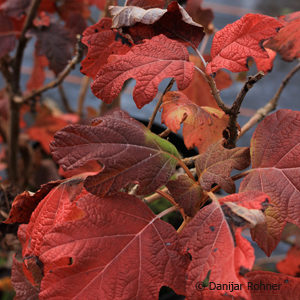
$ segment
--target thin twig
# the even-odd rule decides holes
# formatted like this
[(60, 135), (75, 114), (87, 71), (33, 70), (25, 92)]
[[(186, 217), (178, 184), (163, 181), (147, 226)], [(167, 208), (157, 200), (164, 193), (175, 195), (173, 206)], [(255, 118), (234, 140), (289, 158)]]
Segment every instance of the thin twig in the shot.
[(78, 102), (78, 106), (77, 113), (80, 118), (84, 117), (83, 116), (83, 111), (84, 103), (88, 89), (91, 80), (88, 76), (84, 76), (82, 79), (81, 85), (80, 89), (77, 104)]
[(75, 66), (81, 59), (82, 58), (83, 50), (79, 45), (79, 41), (76, 46), (76, 52), (74, 56), (67, 66), (65, 68), (58, 76), (56, 79), (44, 86), (24, 97), (23, 96), (22, 102), (26, 102), (31, 99), (34, 98), (42, 93), (59, 85), (71, 71)]
[(155, 218), (155, 219), (159, 219), (168, 214), (177, 210), (178, 210), (178, 208), (174, 206), (172, 206), (158, 214)]
[(63, 84), (62, 83), (58, 85), (58, 89), (63, 105), (65, 109), (68, 113), (74, 113), (74, 112), (71, 107), (68, 100), (63, 87)]
[(174, 206), (178, 209), (179, 209), (180, 212), (184, 220), (186, 217), (186, 215), (183, 209), (184, 208), (181, 208), (171, 195), (166, 192), (164, 192), (161, 190), (156, 190), (156, 192), (164, 198), (166, 199)]
[(171, 129), (168, 128), (161, 133), (158, 135), (162, 138), (165, 138), (166, 137), (172, 132)]
[(200, 48), (199, 53), (203, 56), (205, 49), (209, 40), (209, 35), (207, 34), (206, 33), (201, 43), (201, 47)]
[(201, 53), (197, 48), (197, 47), (192, 44), (190, 44), (193, 48), (194, 50), (201, 60), (204, 67), (205, 68), (207, 64), (207, 63), (202, 55), (202, 51)]
[(28, 14), (25, 21), (19, 40), (16, 52), (14, 59), (13, 69), (14, 71), (14, 77), (12, 89), (15, 94), (19, 93), (20, 71), (24, 52), (28, 39), (26, 36), (26, 34), (28, 30), (32, 25), (32, 23), (36, 15), (39, 6), (41, 2), (41, 0), (33, 0), (30, 5)]
[(257, 110), (255, 114), (251, 118), (242, 128), (240, 133), (239, 138), (245, 134), (248, 130), (254, 126), (259, 122), (267, 115), (272, 111), (276, 109), (278, 102), (278, 101), (283, 90), (289, 81), (296, 72), (299, 71), (300, 67), (300, 61), (289, 73), (284, 79), (281, 84), (279, 88), (272, 99), (263, 107)]
[(165, 89), (159, 100), (156, 105), (154, 110), (149, 121), (147, 128), (150, 129), (151, 129), (152, 126), (155, 118), (160, 106), (162, 103), (164, 95), (171, 89), (175, 81), (173, 77)]
[(179, 166), (181, 166), (184, 170), (187, 175), (194, 181), (196, 182), (196, 181), (193, 175), (189, 169), (183, 161), (184, 160), (182, 160), (179, 158), (174, 156), (174, 159), (175, 157), (177, 161)]
[[(151, 195), (144, 198), (144, 200), (143, 198), (144, 202), (148, 203), (148, 204), (153, 202), (161, 198), (161, 195), (157, 194), (159, 193), (155, 193)], [(165, 187), (166, 188), (162, 188), (161, 191), (166, 192), (169, 190)]]
[[(168, 128), (161, 133), (158, 135), (162, 138), (165, 138), (166, 137), (172, 132), (171, 129)], [(188, 115), (185, 113), (180, 123), (181, 124), (187, 119)]]
[(254, 85), (257, 82), (264, 77), (264, 73), (259, 71), (256, 75), (252, 76), (250, 76), (237, 96), (230, 110), (229, 117), (228, 127), (229, 137), (227, 138), (226, 145), (225, 143), (226, 148), (234, 148), (235, 146), (238, 135), (237, 119), (240, 109), (240, 108), (245, 97), (248, 92)]
[(231, 109), (227, 106), (225, 104), (222, 100), (220, 96), (220, 93), (213, 78), (197, 67), (195, 65), (195, 69), (205, 78), (209, 85), (211, 89), (211, 92), (217, 103), (220, 108), (227, 114), (229, 114), (230, 110)]
[(156, 190), (157, 195), (158, 194), (169, 201), (171, 205), (172, 204), (174, 206), (178, 207), (178, 204), (171, 195), (166, 192), (165, 192), (161, 190)]
[(196, 155), (191, 157), (188, 157), (181, 160), (188, 166), (194, 165), (196, 159), (197, 159), (202, 155), (200, 154)]
[(183, 229), (190, 221), (192, 218), (190, 217), (186, 217), (183, 221), (179, 228), (177, 229), (177, 233), (180, 233)]

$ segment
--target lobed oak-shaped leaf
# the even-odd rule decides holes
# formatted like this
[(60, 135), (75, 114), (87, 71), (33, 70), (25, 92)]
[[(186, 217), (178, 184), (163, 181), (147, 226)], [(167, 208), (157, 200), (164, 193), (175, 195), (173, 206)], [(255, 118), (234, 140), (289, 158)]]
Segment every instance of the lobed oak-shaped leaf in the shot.
[(297, 277), (300, 277), (300, 247), (294, 245), (294, 246), (291, 247), (287, 253), (286, 258), (285, 258), (277, 263), (276, 266), (277, 270), (281, 273)]
[(163, 99), (162, 123), (163, 123), (174, 132), (178, 131), (183, 120), (183, 132), (184, 142), (187, 148), (197, 147), (200, 153), (205, 151), (209, 145), (223, 138), (223, 132), (226, 128), (228, 124), (228, 116), (221, 110), (210, 107), (201, 107), (189, 100), (182, 92), (175, 91), (166, 93)]
[[(235, 232), (235, 237), (232, 236), (231, 229), (228, 224), (219, 203), (214, 202), (202, 208), (183, 230), (181, 234), (181, 240), (186, 252), (190, 254), (192, 258), (187, 271), (187, 282), (186, 291), (187, 299), (220, 299), (225, 293), (231, 296), (238, 296), (242, 297), (246, 295), (244, 290), (238, 291), (210, 290), (204, 286), (205, 280), (208, 276), (209, 282), (213, 282), (216, 284), (221, 284), (225, 282), (245, 283), (245, 279), (239, 274), (240, 271), (252, 268), (254, 261), (254, 251), (249, 242), (241, 236), (240, 230)], [(202, 282), (202, 292), (198, 287)]]
[(81, 63), (81, 72), (86, 75), (94, 78), (102, 66), (107, 63), (108, 57), (112, 54), (116, 55), (119, 54), (124, 54), (130, 50), (129, 45), (122, 43), (122, 37), (111, 29), (112, 22), (110, 18), (103, 18), (96, 24), (89, 27), (83, 32), (82, 43), (88, 47), (88, 52), (86, 57)]
[(280, 110), (263, 120), (257, 128), (251, 140), (251, 145), (250, 149), (252, 165), (252, 169), (242, 182), (240, 187), (240, 191), (261, 191), (267, 194), (270, 198), (271, 205), (265, 210), (266, 219), (266, 223), (262, 225), (258, 225), (251, 231), (252, 237), (265, 252), (268, 256), (274, 250), (280, 240), (281, 233), (287, 221), (300, 226), (300, 180), (300, 112), (296, 112), (289, 110)]
[[(296, 278), (288, 275), (265, 271), (252, 271), (245, 275), (249, 283), (249, 289), (247, 290), (248, 294), (248, 299), (263, 300), (275, 299), (277, 298), (281, 300), (291, 300), (295, 299), (295, 295), (300, 295), (300, 278)], [(257, 287), (263, 287), (261, 288), (254, 288)], [(273, 287), (272, 289), (269, 287)]]
[[(212, 61), (207, 66), (206, 70), (209, 74), (213, 73), (222, 68), (225, 68), (233, 72), (239, 72), (248, 70), (247, 59), (251, 56), (256, 62), (256, 59), (269, 58), (267, 51), (263, 48), (263, 42), (268, 39), (276, 35), (278, 28), (282, 27), (282, 24), (274, 18), (259, 14), (248, 14), (235, 22), (226, 26), (215, 34), (212, 45), (211, 50)], [(257, 65), (259, 70), (266, 72), (271, 69), (266, 69), (264, 64)]]
[(110, 7), (110, 12), (113, 17), (113, 28), (122, 29), (122, 32), (130, 35), (132, 39), (135, 43), (139, 43), (146, 38), (151, 38), (156, 35), (163, 34), (172, 39), (176, 39), (189, 45), (192, 45), (197, 48), (199, 44), (204, 36), (203, 26), (193, 21), (186, 11), (176, 1), (172, 1), (168, 6), (167, 9), (153, 8), (147, 9), (147, 10), (140, 7), (128, 6), (123, 7), (119, 6)]
[(100, 299), (157, 299), (161, 287), (165, 285), (170, 287), (180, 294), (185, 294), (185, 272), (189, 261), (186, 256), (180, 254), (180, 243), (175, 229), (155, 216), (147, 206), (137, 198), (123, 193), (119, 193), (107, 198), (102, 198), (89, 194), (83, 189), (79, 189), (76, 180), (71, 180), (54, 189), (38, 206), (32, 216), (29, 224), (23, 229), (23, 257), (26, 276), (35, 278), (36, 268), (43, 265), (43, 275), (40, 288), (39, 299), (88, 299), (96, 297)]
[(276, 51), (281, 55), (283, 59), (287, 61), (291, 61), (295, 59), (300, 57), (300, 35), (299, 31), (300, 23), (300, 11), (284, 16), (280, 17), (280, 21), (283, 21), (284, 27), (280, 29), (280, 31), (266, 43), (266, 47), (270, 48)]
[(240, 170), (247, 168), (250, 164), (250, 152), (248, 147), (239, 147), (232, 149), (225, 149), (223, 146), (222, 140), (209, 146), (207, 150), (196, 160), (195, 164), (199, 182), (202, 188), (207, 191), (211, 190), (211, 189), (214, 184), (218, 184), (225, 191), (230, 194), (235, 192), (235, 186), (234, 182), (231, 178), (230, 175), (233, 169)]
[(199, 184), (186, 175), (181, 175), (177, 178), (169, 181), (166, 185), (170, 193), (179, 206), (183, 208), (186, 215), (193, 217), (196, 212), (196, 206), (200, 201), (203, 194), (202, 190)]
[(152, 101), (158, 91), (158, 86), (163, 79), (170, 77), (174, 77), (180, 90), (184, 89), (188, 86), (192, 79), (194, 71), (194, 64), (189, 61), (189, 57), (187, 49), (181, 43), (169, 39), (163, 35), (159, 35), (149, 40), (145, 40), (143, 44), (137, 45), (124, 55), (116, 55), (113, 61), (108, 63), (101, 68), (91, 86), (94, 94), (107, 103), (111, 103), (115, 97), (119, 94), (125, 81), (131, 78), (136, 79), (136, 85), (133, 92), (133, 98), (138, 108), (142, 108), (146, 104)]
[(92, 193), (101, 196), (117, 192), (130, 183), (139, 183), (138, 194), (147, 194), (152, 192), (162, 185), (166, 183), (175, 170), (179, 155), (175, 147), (167, 141), (155, 135), (142, 124), (131, 118), (127, 113), (120, 111), (115, 111), (114, 113), (95, 120), (93, 125), (72, 125), (65, 128), (56, 134), (54, 142), (50, 145), (54, 159), (66, 170), (71, 170), (82, 166), (88, 162), (92, 161), (96, 161), (103, 164), (103, 171), (94, 176), (88, 177), (85, 182), (86, 189)]

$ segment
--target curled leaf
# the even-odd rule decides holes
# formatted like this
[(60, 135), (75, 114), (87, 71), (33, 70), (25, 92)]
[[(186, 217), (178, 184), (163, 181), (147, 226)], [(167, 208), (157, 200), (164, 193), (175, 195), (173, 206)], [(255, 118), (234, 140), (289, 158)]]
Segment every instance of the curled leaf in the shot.
[(184, 142), (187, 148), (197, 147), (200, 153), (205, 151), (209, 145), (223, 138), (223, 132), (226, 128), (228, 123), (228, 116), (221, 110), (210, 107), (201, 107), (189, 100), (182, 92), (175, 91), (173, 92), (169, 92), (164, 96), (163, 101), (162, 123), (163, 123), (174, 132), (176, 132), (180, 129), (180, 125), (183, 120), (183, 132)]
[(177, 2), (173, 1), (168, 5), (167, 9), (153, 8), (147, 9), (147, 10), (140, 7), (128, 6), (123, 7), (119, 6), (114, 6), (109, 9), (113, 17), (113, 21), (112, 28), (122, 28), (122, 32), (130, 35), (133, 41), (137, 43), (146, 38), (151, 38), (156, 35), (163, 34), (169, 38), (178, 40), (187, 44), (191, 44), (195, 47), (197, 47), (204, 36), (203, 26), (193, 21), (187, 12)]

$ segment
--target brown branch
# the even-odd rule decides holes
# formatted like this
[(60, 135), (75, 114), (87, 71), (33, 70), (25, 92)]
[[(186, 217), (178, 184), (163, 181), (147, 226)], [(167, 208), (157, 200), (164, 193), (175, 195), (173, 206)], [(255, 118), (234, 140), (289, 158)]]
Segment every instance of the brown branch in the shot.
[(159, 137), (164, 138), (166, 137), (172, 132), (171, 129), (167, 128), (167, 129), (160, 133), (159, 136)]
[(197, 159), (202, 155), (200, 154), (196, 155), (191, 157), (188, 157), (181, 160), (188, 166), (194, 165), (196, 159)]
[(209, 75), (207, 74), (199, 68), (195, 66), (194, 66), (197, 71), (205, 78), (211, 89), (211, 92), (219, 107), (227, 114), (229, 114), (231, 108), (230, 108), (227, 106), (225, 104), (222, 100), (220, 96), (220, 93), (213, 78)]
[(36, 15), (39, 6), (41, 2), (41, 0), (32, 0), (29, 8), (29, 12), (26, 18), (19, 40), (16, 52), (14, 59), (13, 70), (14, 70), (13, 75), (14, 76), (12, 89), (15, 94), (19, 93), (19, 89), (20, 73), (23, 56), (24, 52), (28, 39), (26, 36), (27, 31), (29, 30)]
[(9, 156), (8, 163), (8, 173), (10, 181), (13, 185), (17, 185), (18, 181), (18, 162), (19, 144), (18, 145), (19, 134), (20, 103), (19, 103), (21, 91), (20, 90), (20, 74), (24, 51), (28, 40), (26, 36), (27, 31), (31, 27), (41, 1), (42, 0), (32, 0), (29, 9), (19, 40), (12, 66), (13, 70), (11, 74), (11, 78), (9, 82), (10, 106), (9, 126), (8, 141)]
[(56, 79), (44, 86), (34, 91), (28, 95), (23, 97), (22, 102), (26, 102), (31, 99), (32, 99), (44, 92), (57, 86), (61, 83), (62, 83), (65, 78), (71, 71), (75, 66), (81, 59), (83, 54), (83, 49), (79, 44), (79, 40), (76, 46), (76, 51), (74, 56), (67, 66), (65, 68), (58, 76)]
[(279, 88), (272, 99), (263, 107), (257, 110), (256, 112), (246, 124), (242, 127), (241, 132), (239, 136), (239, 138), (245, 134), (248, 130), (254, 126), (259, 122), (267, 115), (272, 111), (276, 109), (280, 96), (285, 87), (294, 74), (300, 69), (300, 61), (289, 73), (284, 79), (281, 84)]
[(234, 148), (238, 137), (238, 135), (237, 118), (240, 110), (240, 108), (245, 97), (248, 92), (254, 85), (257, 82), (264, 77), (264, 73), (262, 72), (258, 72), (257, 74), (248, 78), (240, 92), (237, 96), (228, 114), (229, 114), (229, 119), (228, 128), (229, 136), (227, 139), (225, 146), (227, 148)]
[(161, 190), (156, 190), (156, 194), (157, 193), (162, 196), (162, 197), (166, 199), (175, 207), (179, 210), (184, 220), (186, 217), (186, 215), (184, 211), (174, 199), (171, 195), (166, 192), (165, 192)]
[(172, 206), (158, 214), (155, 218), (155, 219), (159, 219), (168, 214), (177, 210), (178, 208), (174, 206)]
[(71, 107), (69, 103), (68, 99), (65, 93), (62, 83), (58, 85), (58, 89), (63, 105), (65, 109), (68, 113), (74, 113), (74, 112)]
[(165, 89), (159, 100), (156, 105), (154, 110), (149, 121), (147, 128), (150, 129), (151, 129), (153, 123), (156, 115), (162, 102), (164, 96), (172, 87), (175, 81), (173, 77)]
[[(151, 203), (161, 198), (161, 195), (157, 194), (159, 193), (155, 193), (151, 195), (144, 198), (144, 202), (149, 203)], [(162, 190), (160, 191), (167, 192), (168, 189), (167, 188), (163, 188), (164, 189), (160, 189)]]

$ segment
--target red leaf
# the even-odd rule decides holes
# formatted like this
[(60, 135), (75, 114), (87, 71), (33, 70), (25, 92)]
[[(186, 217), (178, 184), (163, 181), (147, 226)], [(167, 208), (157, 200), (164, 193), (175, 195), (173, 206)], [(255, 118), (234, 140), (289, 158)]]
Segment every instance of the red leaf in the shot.
[(150, 40), (145, 40), (143, 44), (134, 46), (131, 50), (124, 55), (116, 55), (114, 61), (104, 65), (98, 73), (96, 78), (91, 87), (94, 94), (107, 103), (111, 103), (114, 98), (120, 93), (124, 82), (130, 78), (136, 79), (136, 85), (133, 92), (133, 98), (138, 108), (142, 108), (146, 104), (152, 101), (157, 93), (159, 84), (164, 78), (173, 77), (176, 79), (178, 88), (181, 90), (187, 87), (192, 79), (194, 68), (193, 63), (189, 62), (189, 57), (186, 48), (180, 43), (169, 39), (163, 35), (154, 37)]
[(201, 107), (195, 104), (191, 101), (181, 92), (169, 92), (164, 95), (163, 102), (162, 123), (166, 124), (166, 126), (174, 132), (176, 132), (180, 129), (180, 125), (183, 120), (183, 132), (184, 142), (187, 148), (197, 147), (200, 153), (204, 152), (209, 145), (223, 138), (223, 132), (226, 128), (228, 123), (228, 116), (221, 110), (210, 107)]
[[(24, 265), (27, 258), (34, 257), (43, 265), (44, 276), (41, 282), (41, 291), (38, 299), (51, 299), (57, 297), (64, 299), (90, 299), (95, 297), (101, 299), (157, 299), (160, 288), (164, 285), (171, 287), (176, 293), (184, 294), (185, 288), (185, 273), (188, 262), (188, 258), (180, 254), (180, 245), (176, 230), (170, 225), (160, 220), (159, 216), (155, 216), (147, 206), (136, 197), (120, 193), (108, 198), (99, 198), (88, 193), (84, 190), (78, 192), (76, 183), (66, 182), (52, 191), (39, 205), (34, 213), (26, 230), (26, 243), (23, 248)], [(70, 200), (69, 193), (76, 195), (76, 199)], [(29, 275), (33, 269), (29, 266)]]
[(30, 218), (32, 213), (35, 209), (38, 204), (53, 188), (61, 183), (61, 181), (53, 181), (41, 186), (43, 187), (35, 193), (31, 193), (25, 190), (22, 194), (17, 195), (12, 204), (12, 207), (10, 211), (9, 216), (3, 223), (9, 224), (16, 223), (29, 223)]
[(110, 11), (113, 17), (113, 28), (122, 28), (122, 32), (130, 35), (132, 39), (135, 43), (139, 43), (146, 38), (151, 38), (154, 36), (162, 34), (172, 39), (176, 39), (188, 45), (198, 46), (204, 36), (203, 26), (193, 21), (186, 11), (175, 1), (173, 1), (168, 5), (167, 9), (163, 9), (155, 8), (146, 10), (142, 8), (131, 6), (132, 7), (124, 6), (126, 7), (116, 6), (111, 8)]
[(244, 278), (238, 273), (242, 270), (251, 269), (254, 262), (254, 251), (249, 242), (242, 237), (239, 230), (236, 232), (234, 240), (229, 226), (220, 206), (216, 201), (202, 208), (187, 226), (182, 230), (181, 239), (186, 251), (192, 256), (187, 272), (187, 279), (186, 294), (188, 299), (203, 299), (207, 296), (207, 299), (218, 299), (225, 294), (233, 296), (245, 296), (245, 290), (236, 291), (222, 290), (211, 290), (203, 285), (203, 282), (207, 276), (209, 281), (218, 284), (232, 282), (236, 284), (240, 284), (245, 282)]
[(300, 277), (300, 247), (294, 246), (292, 246), (287, 253), (286, 258), (277, 263), (276, 267), (280, 273), (283, 273), (288, 275)]
[[(242, 18), (233, 23), (226, 26), (215, 34), (211, 50), (212, 61), (208, 64), (206, 69), (208, 73), (213, 73), (222, 68), (225, 68), (233, 72), (248, 71), (247, 58), (252, 57), (256, 62), (256, 59), (269, 58), (268, 54), (261, 44), (266, 40), (270, 38), (276, 34), (278, 28), (282, 27), (282, 24), (274, 18), (268, 16), (257, 14), (247, 14)], [(268, 71), (260, 63), (257, 67), (263, 68), (257, 70)]]
[(55, 133), (59, 130), (71, 123), (78, 121), (78, 116), (73, 114), (68, 115), (72, 117), (67, 120), (64, 115), (55, 116), (47, 107), (43, 106), (37, 109), (38, 113), (34, 125), (27, 130), (27, 132), (31, 139), (39, 142), (46, 153), (50, 153), (49, 145), (53, 138)]
[(38, 292), (39, 292), (38, 288), (33, 285), (32, 284), (26, 277), (23, 270), (23, 265), (22, 263), (17, 261), (15, 257), (14, 257), (13, 261), (12, 270), (12, 278), (11, 276), (12, 283), (16, 292), (16, 297), (13, 299), (18, 300), (38, 300)]
[(185, 213), (189, 216), (193, 217), (196, 212), (196, 206), (200, 201), (203, 194), (201, 187), (196, 182), (186, 175), (181, 175), (177, 178), (169, 181), (166, 185), (170, 193), (174, 199), (179, 205), (179, 206), (183, 208)]
[(287, 221), (300, 226), (300, 204), (299, 200), (300, 194), (300, 185), (297, 179), (300, 175), (300, 162), (299, 158), (300, 144), (300, 112), (296, 112), (289, 110), (280, 110), (263, 120), (257, 128), (251, 140), (251, 152), (252, 170), (241, 183), (240, 191), (261, 191), (269, 195), (271, 204), (265, 211), (266, 217), (266, 223), (255, 227), (251, 232), (252, 237), (265, 252), (269, 256), (280, 240), (281, 233)]
[(60, 73), (65, 67), (68, 63), (72, 56), (72, 49), (73, 45), (69, 34), (64, 27), (59, 24), (52, 24), (48, 27), (44, 28), (35, 28), (30, 31), (30, 35), (34, 35), (37, 37), (36, 48), (36, 53), (40, 56), (45, 55), (49, 62), (49, 68), (54, 71), (56, 75)]
[(276, 51), (281, 55), (283, 59), (287, 61), (291, 61), (296, 58), (300, 58), (300, 35), (299, 31), (300, 23), (300, 11), (281, 17), (280, 20), (284, 22), (284, 27), (280, 29), (279, 33), (272, 38), (266, 43), (266, 47), (270, 48)]
[(94, 120), (93, 125), (72, 125), (65, 128), (55, 135), (55, 140), (51, 145), (51, 149), (54, 159), (66, 170), (70, 170), (75, 169), (84, 165), (88, 162), (95, 161), (104, 165), (103, 171), (92, 177), (88, 177), (84, 184), (87, 190), (94, 194), (101, 196), (118, 192), (122, 188), (126, 186), (130, 183), (139, 183), (138, 194), (147, 194), (153, 192), (168, 181), (169, 177), (174, 173), (179, 155), (176, 149), (172, 144), (152, 133), (144, 125), (129, 117), (127, 113), (120, 111), (115, 111), (114, 113)]
[[(205, 78), (197, 71), (195, 71), (193, 77), (192, 81), (188, 87), (182, 91), (191, 101), (200, 106), (207, 106), (219, 109), (219, 107), (214, 98), (211, 92), (211, 88)], [(219, 90), (222, 90), (232, 85), (232, 81), (230, 75), (226, 72), (222, 70), (218, 70), (214, 79)], [(205, 71), (203, 64), (200, 58), (197, 56), (190, 55), (189, 59), (199, 68)]]
[(128, 0), (126, 3), (127, 6), (137, 6), (145, 9), (154, 8), (164, 8), (166, 1), (164, 0)]
[(34, 57), (34, 64), (31, 76), (27, 83), (27, 90), (35, 90), (41, 87), (42, 87), (46, 77), (44, 70), (44, 68), (48, 66), (48, 61), (46, 57), (44, 56), (38, 56), (35, 50)]
[(0, 58), (9, 52), (14, 49), (16, 42), (16, 38), (12, 21), (8, 16), (3, 13), (5, 12), (0, 11)]
[(248, 281), (246, 288), (249, 294), (247, 299), (251, 299), (260, 300), (278, 299), (283, 300), (294, 300), (296, 295), (300, 295), (300, 279), (290, 276), (271, 272), (263, 271), (254, 271), (246, 274), (246, 277)]
[[(276, 52), (268, 48), (265, 48), (265, 49), (267, 52), (269, 57), (267, 58), (256, 58), (256, 65), (258, 70), (262, 70), (266, 73), (271, 71), (273, 67), (273, 63), (276, 56)], [(265, 43), (264, 46), (266, 45)]]
[(249, 148), (245, 147), (239, 147), (232, 149), (225, 149), (222, 144), (222, 141), (217, 142), (217, 143), (210, 145), (204, 153), (196, 160), (195, 164), (199, 182), (202, 188), (209, 192), (214, 184), (218, 184), (225, 191), (230, 194), (235, 192), (235, 185), (233, 181), (230, 176), (233, 169), (240, 170), (247, 168), (250, 164), (250, 157)]
[(83, 34), (82, 43), (88, 47), (88, 52), (86, 57), (81, 63), (81, 72), (86, 75), (94, 78), (102, 66), (107, 63), (108, 57), (112, 54), (124, 54), (130, 50), (129, 46), (125, 44), (121, 41), (117, 40), (118, 37), (123, 38), (111, 29), (112, 22), (110, 18), (103, 18), (96, 24), (87, 28)]

